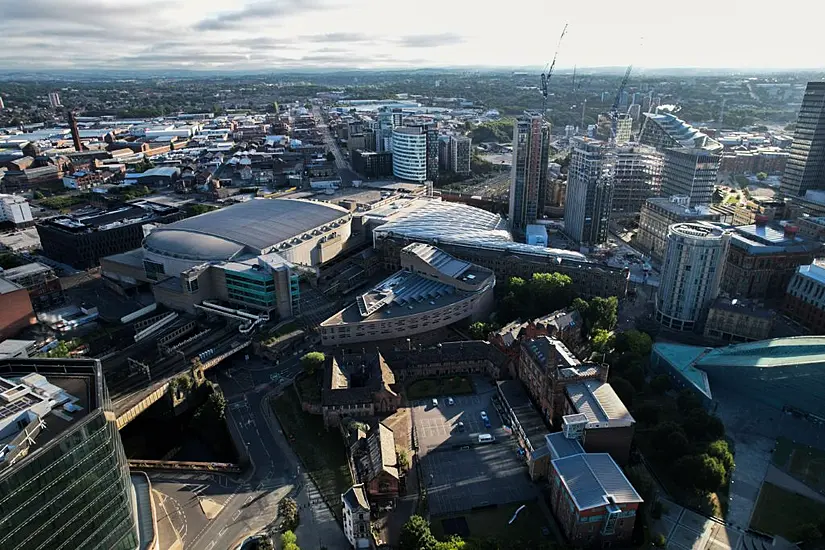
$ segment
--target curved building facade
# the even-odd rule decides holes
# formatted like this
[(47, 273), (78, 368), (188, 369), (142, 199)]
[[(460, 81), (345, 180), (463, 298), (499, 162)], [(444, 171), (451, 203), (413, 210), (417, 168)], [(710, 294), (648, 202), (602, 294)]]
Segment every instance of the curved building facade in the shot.
[(402, 127), (393, 129), (392, 140), (393, 164), (393, 176), (410, 181), (423, 182), (427, 180), (427, 134), (417, 127)]
[(116, 426), (112, 409), (99, 362), (92, 360), (55, 360), (12, 359), (0, 361), (0, 381), (4, 398), (0, 406), (0, 548), (7, 550), (132, 550), (138, 547), (138, 534), (132, 500), (132, 488), (127, 462)]
[(670, 226), (659, 289), (656, 298), (655, 316), (657, 321), (666, 327), (674, 330), (685, 331), (693, 330), (701, 320), (702, 316), (712, 302), (718, 295), (724, 262), (730, 236), (720, 228), (709, 223), (681, 223)]
[(706, 348), (667, 343), (656, 343), (653, 348), (651, 362), (654, 367), (666, 369), (679, 386), (690, 388), (705, 396), (708, 401), (713, 397), (710, 390), (724, 388), (726, 393), (732, 393), (778, 409), (790, 409), (825, 419), (825, 336), (804, 336), (766, 340), (717, 348)]
[(320, 327), (323, 345), (332, 346), (405, 337), (438, 329), (468, 318), (479, 318), (492, 307), (495, 276), (492, 271), (458, 259), (432, 246), (421, 243), (412, 243), (401, 251), (402, 270), (356, 298), (353, 304), (324, 321)]

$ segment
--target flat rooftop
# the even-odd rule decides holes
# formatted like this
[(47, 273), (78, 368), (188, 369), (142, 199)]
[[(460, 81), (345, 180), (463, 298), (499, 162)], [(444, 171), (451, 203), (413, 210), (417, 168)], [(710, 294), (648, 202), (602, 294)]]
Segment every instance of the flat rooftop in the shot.
[(514, 380), (506, 380), (497, 382), (499, 392), (512, 410), (517, 420), (534, 450), (546, 447), (545, 435), (547, 435), (548, 430), (540, 414), (532, 404), (520, 381)]
[[(6, 448), (4, 454), (0, 456), (0, 478), (10, 465), (24, 463), (33, 459), (64, 432), (79, 424), (82, 420), (101, 406), (103, 378), (98, 361), (83, 359), (0, 359), (0, 377), (6, 381), (0, 391), (10, 390), (0, 401), (0, 449)], [(26, 454), (22, 453), (30, 446), (30, 440), (26, 438), (26, 433), (35, 441), (34, 449)], [(45, 427), (36, 420), (39, 415), (43, 420)], [(2, 428), (4, 419), (10, 421)], [(20, 415), (30, 410), (33, 414)]]
[(586, 416), (588, 421), (588, 428), (596, 428), (629, 427), (636, 422), (610, 384), (595, 380), (589, 380), (581, 383), (568, 385), (565, 389), (567, 396), (573, 407), (577, 412)]
[(80, 233), (92, 231), (103, 231), (126, 225), (137, 223), (147, 223), (159, 215), (171, 214), (177, 212), (177, 208), (154, 204), (150, 205), (148, 203), (142, 207), (131, 205), (124, 205), (110, 210), (89, 206), (77, 210), (70, 215), (63, 215), (46, 219), (42, 223), (54, 228), (73, 233)]

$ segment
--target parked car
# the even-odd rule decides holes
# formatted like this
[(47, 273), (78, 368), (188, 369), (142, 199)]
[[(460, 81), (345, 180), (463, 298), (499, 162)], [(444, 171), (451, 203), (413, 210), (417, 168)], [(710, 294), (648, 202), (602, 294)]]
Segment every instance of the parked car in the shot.
[(452, 397), (448, 397), (447, 399), (447, 403), (449, 406), (453, 406), (455, 403), (454, 399)]
[(465, 426), (463, 422), (461, 421), (459, 421), (457, 425), (458, 431), (460, 432), (464, 432), (465, 430)]
[(438, 406), (438, 400), (435, 398), (432, 399), (432, 404), (433, 408), (437, 408)]
[(490, 428), (491, 424), (488, 416), (486, 412), (487, 411), (481, 411), (480, 415), (485, 427)]

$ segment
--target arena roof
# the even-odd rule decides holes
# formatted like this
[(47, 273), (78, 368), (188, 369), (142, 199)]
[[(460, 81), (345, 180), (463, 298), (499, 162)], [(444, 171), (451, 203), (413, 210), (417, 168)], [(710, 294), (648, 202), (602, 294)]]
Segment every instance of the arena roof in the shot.
[(225, 260), (233, 258), (246, 249), (252, 253), (259, 254), (276, 245), (341, 218), (349, 213), (344, 209), (328, 203), (290, 199), (259, 199), (245, 202), (176, 222), (155, 230), (144, 241), (144, 247), (159, 254), (204, 260)]

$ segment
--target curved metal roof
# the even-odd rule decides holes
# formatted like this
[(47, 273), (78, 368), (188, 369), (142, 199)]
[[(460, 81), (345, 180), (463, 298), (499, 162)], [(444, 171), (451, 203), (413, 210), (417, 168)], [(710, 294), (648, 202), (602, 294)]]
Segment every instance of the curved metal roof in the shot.
[(461, 244), (497, 249), (504, 253), (522, 253), (548, 256), (559, 259), (586, 262), (587, 258), (579, 252), (537, 246), (514, 242), (504, 219), (499, 215), (472, 206), (456, 203), (422, 199), (411, 203), (389, 216), (388, 221), (376, 228), (374, 232), (380, 234), (393, 234), (436, 244), (439, 242)]
[(210, 235), (171, 229), (159, 229), (152, 232), (144, 241), (144, 249), (166, 256), (207, 261), (230, 260), (243, 251), (246, 246), (221, 238)]
[(281, 242), (300, 236), (317, 228), (329, 225), (328, 229), (335, 229), (337, 220), (350, 214), (346, 209), (327, 203), (294, 199), (256, 199), (179, 221), (155, 230), (144, 240), (144, 247), (159, 254), (205, 260), (228, 260), (246, 248), (251, 253), (260, 254)]

